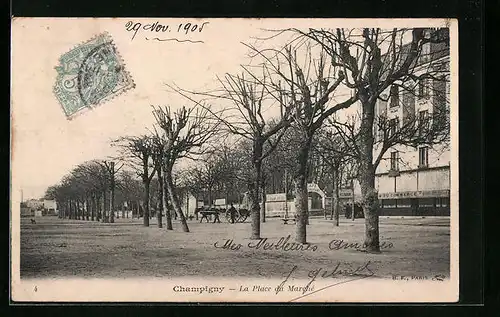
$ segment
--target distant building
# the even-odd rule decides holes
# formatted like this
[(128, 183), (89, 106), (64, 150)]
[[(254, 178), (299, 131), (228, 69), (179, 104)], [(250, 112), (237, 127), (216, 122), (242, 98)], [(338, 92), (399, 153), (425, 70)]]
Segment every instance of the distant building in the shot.
[(33, 209), (32, 209), (28, 207), (22, 207), (21, 205), (21, 217), (30, 217), (34, 216), (34, 212)]
[(53, 215), (57, 214), (57, 204), (55, 200), (49, 200), (45, 199), (43, 202), (43, 207), (47, 215)]
[(26, 207), (36, 210), (40, 210), (43, 209), (44, 205), (44, 203), (42, 200), (34, 199), (30, 199), (25, 202)]

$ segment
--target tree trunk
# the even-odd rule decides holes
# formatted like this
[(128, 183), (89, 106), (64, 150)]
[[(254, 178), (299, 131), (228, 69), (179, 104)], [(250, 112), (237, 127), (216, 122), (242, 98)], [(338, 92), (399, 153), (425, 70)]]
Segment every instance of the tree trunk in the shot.
[(184, 215), (181, 209), (180, 203), (178, 198), (175, 192), (173, 183), (171, 166), (165, 170), (164, 180), (167, 184), (167, 188), (169, 196), (174, 208), (174, 212), (176, 212), (180, 218), (182, 228), (183, 232), (189, 232), (189, 228)]
[(263, 181), (262, 180), (261, 185), (262, 200), (261, 213), (261, 222), (264, 223), (266, 222), (266, 197), (265, 182)]
[(295, 176), (295, 182), (296, 196), (295, 200), (296, 220), (296, 241), (303, 244), (307, 243), (306, 234), (306, 227), (308, 223), (308, 191), (307, 187), (308, 165), (309, 154), (311, 146), (312, 138), (311, 136), (306, 136), (301, 145), (298, 151), (297, 162), (297, 168)]
[(362, 196), (362, 203), (365, 220), (365, 242), (366, 250), (370, 252), (380, 252), (379, 239), (379, 219), (378, 210), (379, 206), (378, 199), (378, 194), (375, 188), (375, 173), (363, 173), (360, 177), (360, 181)]
[(186, 196), (186, 217), (188, 218), (190, 217), (189, 208), (189, 194), (187, 191)]
[[(166, 220), (166, 229), (169, 230), (173, 230), (172, 219), (169, 206), (168, 199), (168, 192), (167, 185), (165, 181), (165, 178), (161, 183), (162, 190), (162, 194), (161, 198), (163, 210), (165, 212)], [(158, 170), (163, 170), (163, 174), (166, 175), (164, 166), (163, 166)]]
[(110, 212), (109, 221), (110, 223), (114, 223), (115, 204), (115, 190), (114, 173), (111, 178), (110, 200)]
[[(173, 212), (173, 207), (170, 200), (169, 196), (169, 192), (164, 178), (164, 184), (165, 188), (164, 189), (165, 194), (165, 199), (164, 203), (166, 210), (166, 215), (168, 215), (167, 221), (167, 225), (168, 227), (168, 223), (172, 224), (172, 215), (176, 216), (175, 215), (175, 212)], [(169, 229), (167, 230), (171, 230), (173, 229)]]
[(212, 196), (212, 185), (209, 185), (208, 188), (208, 192), (209, 208), (213, 207), (212, 206), (212, 201), (213, 203)]
[(95, 213), (96, 205), (95, 200), (95, 196), (93, 193), (91, 197), (90, 195), (91, 204), (90, 215), (90, 220), (93, 221), (95, 220)]
[(101, 204), (101, 199), (103, 198), (101, 193), (101, 195), (99, 195), (97, 200), (98, 206), (98, 210), (97, 221), (103, 221), (103, 215), (104, 211), (103, 206), (104, 206), (102, 202)]
[(196, 211), (198, 208), (198, 200), (199, 202), (198, 193), (196, 196), (195, 213), (195, 218), (198, 222), (199, 218), (199, 213), (197, 212)]
[(106, 210), (106, 199), (107, 195), (106, 194), (106, 190), (104, 190), (103, 193), (102, 210), (102, 221), (103, 223), (107, 223), (108, 221), (108, 216)]
[(90, 220), (91, 206), (91, 198), (87, 196), (86, 201), (86, 220), (88, 221)]
[(260, 214), (259, 195), (259, 191), (261, 184), (260, 185), (261, 173), (261, 168), (262, 164), (260, 159), (254, 160), (255, 179), (249, 185), (249, 194), (252, 220), (251, 225), (252, 230), (250, 239), (260, 239)]
[(334, 186), (333, 197), (332, 202), (334, 223), (337, 228), (339, 225), (340, 204), (339, 185), (339, 174), (338, 169), (337, 169), (333, 171), (333, 175), (334, 179), (333, 182)]
[(351, 188), (352, 202), (351, 206), (352, 205), (351, 217), (352, 221), (355, 221), (355, 216), (356, 218), (355, 211), (355, 194), (354, 183), (354, 179), (351, 179)]
[(80, 204), (79, 200), (76, 200), (76, 218), (77, 220), (81, 220)]
[(307, 221), (308, 205), (308, 198), (307, 183), (306, 178), (302, 176), (295, 177), (295, 195), (296, 229), (296, 241), (303, 244), (307, 243), (306, 234)]
[[(360, 127), (360, 145), (359, 147), (361, 154), (359, 165), (359, 174), (358, 178), (360, 183), (362, 196), (362, 203), (365, 220), (365, 247), (368, 252), (380, 252), (379, 239), (379, 227), (378, 204), (378, 194), (375, 188), (375, 173), (376, 167), (373, 163), (373, 145), (374, 141), (373, 136), (374, 109), (375, 105), (362, 99), (362, 106), (363, 110), (362, 119)], [(354, 204), (353, 211), (354, 213)]]
[(157, 167), (158, 184), (159, 182), (158, 191), (158, 202), (159, 206), (157, 213), (157, 218), (158, 228), (162, 228), (163, 227), (162, 220), (162, 216), (164, 209), (164, 197), (163, 190), (164, 186), (163, 184), (162, 167), (158, 168)]
[(147, 227), (149, 226), (149, 208), (150, 200), (149, 202), (150, 188), (150, 182), (147, 180), (143, 180), (144, 187), (143, 206), (143, 225)]
[(96, 221), (100, 221), (100, 216), (101, 210), (100, 212), (101, 208), (100, 199), (101, 197), (97, 194), (95, 195), (95, 199), (96, 205), (95, 203), (96, 211)]

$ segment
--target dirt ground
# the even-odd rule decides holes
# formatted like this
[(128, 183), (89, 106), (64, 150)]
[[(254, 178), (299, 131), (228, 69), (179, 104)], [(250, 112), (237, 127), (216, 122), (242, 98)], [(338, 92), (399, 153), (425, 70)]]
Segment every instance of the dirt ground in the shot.
[[(351, 267), (363, 266), (368, 260), (375, 277), (390, 278), (396, 275), (433, 276), (440, 274), (449, 277), (450, 255), (450, 230), (448, 218), (418, 218), (412, 219), (380, 218), (381, 244), (385, 247), (380, 254), (368, 254), (355, 248), (353, 243), (363, 243), (364, 219), (357, 219), (353, 221), (341, 218), (340, 227), (334, 227), (331, 221), (319, 218), (311, 219), (307, 231), (308, 241), (311, 245), (308, 250), (269, 250), (250, 248), (248, 244), (255, 245), (258, 241), (247, 239), (250, 235), (250, 222), (230, 224), (224, 221), (220, 223), (200, 223), (195, 220), (189, 221), (190, 233), (182, 233), (179, 223), (174, 223), (174, 231), (156, 228), (156, 219), (152, 219), (150, 228), (142, 226), (142, 219), (117, 219), (115, 224), (108, 224), (78, 220), (62, 220), (55, 217), (39, 217), (36, 224), (31, 224), (29, 219), (21, 219), (21, 257), (20, 266), (22, 278), (70, 277), (98, 278), (147, 276), (152, 277), (206, 276), (221, 277), (283, 277), (293, 266), (297, 266), (296, 274), (306, 277), (311, 268), (331, 268), (339, 264)], [(270, 244), (290, 235), (289, 244), (295, 240), (295, 226), (291, 224), (285, 225), (279, 218), (270, 218), (261, 226), (261, 234)], [(220, 248), (227, 239), (232, 239), (236, 249), (238, 244), (243, 245), (236, 250)], [(353, 244), (349, 249), (343, 249), (346, 243)]]

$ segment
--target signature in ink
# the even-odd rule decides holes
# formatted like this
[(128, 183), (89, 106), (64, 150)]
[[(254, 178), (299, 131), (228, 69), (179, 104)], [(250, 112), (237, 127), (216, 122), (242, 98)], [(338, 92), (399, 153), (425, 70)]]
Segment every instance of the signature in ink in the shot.
[[(373, 270), (371, 261), (368, 261), (358, 266), (354, 266), (350, 264), (338, 262), (331, 268), (320, 268), (308, 271), (309, 281), (304, 285), (297, 288), (302, 291), (302, 295), (291, 300), (292, 301), (299, 299), (324, 290), (333, 286), (373, 276), (375, 274)], [(313, 282), (319, 279), (326, 279), (335, 278), (340, 276), (349, 277), (353, 279), (343, 280), (340, 281), (317, 290), (314, 290)], [(297, 266), (293, 266), (290, 272), (286, 276), (284, 280), (275, 288), (276, 294), (284, 290), (286, 283), (289, 282), (290, 278), (298, 268)], [(293, 288), (297, 289), (296, 285), (292, 285)]]

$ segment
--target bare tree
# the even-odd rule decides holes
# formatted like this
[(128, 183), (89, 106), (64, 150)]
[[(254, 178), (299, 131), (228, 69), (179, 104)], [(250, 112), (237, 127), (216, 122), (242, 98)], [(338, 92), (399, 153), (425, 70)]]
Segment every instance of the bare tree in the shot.
[[(92, 221), (95, 213), (97, 216), (97, 220), (101, 220), (103, 222), (108, 222), (109, 219), (106, 213), (106, 206), (107, 192), (111, 183), (109, 175), (101, 161), (97, 160), (86, 162), (77, 166), (71, 173), (76, 180), (87, 187), (92, 195), (91, 200), (92, 209), (91, 213)], [(99, 201), (102, 197), (102, 201), (100, 204)]]
[(98, 161), (106, 170), (109, 175), (109, 179), (110, 183), (109, 187), (110, 191), (110, 208), (109, 221), (110, 223), (114, 223), (115, 204), (115, 197), (116, 179), (116, 175), (124, 165), (125, 164), (120, 164), (116, 169), (114, 161), (109, 161), (103, 160), (105, 161)]
[[(197, 93), (179, 89), (175, 89), (183, 96), (203, 106), (202, 104), (194, 100), (192, 96), (197, 95), (213, 98), (230, 103), (222, 111), (216, 112), (210, 110), (210, 114), (223, 124), (226, 129), (230, 134), (248, 140), (252, 145), (251, 161), (253, 173), (247, 182), (251, 208), (252, 222), (251, 239), (260, 239), (260, 226), (261, 218), (259, 202), (261, 197), (263, 160), (275, 149), (289, 124), (291, 109), (286, 96), (282, 94), (279, 88), (280, 83), (272, 81), (269, 77), (270, 71), (265, 63), (258, 66), (262, 75), (258, 75), (249, 67), (242, 66), (244, 70), (240, 75), (227, 74), (222, 78), (218, 78), (220, 89), (214, 92)], [(264, 107), (276, 105), (281, 109), (281, 120), (266, 119)]]
[(167, 191), (175, 212), (179, 215), (183, 231), (189, 233), (189, 228), (187, 224), (185, 216), (181, 209), (179, 198), (175, 190), (173, 175), (173, 169), (176, 162), (183, 158), (191, 158), (196, 155), (202, 154), (204, 145), (217, 131), (218, 125), (213, 123), (209, 117), (209, 111), (205, 108), (190, 108), (182, 107), (174, 112), (168, 107), (155, 107), (153, 111), (156, 122), (162, 131), (161, 137), (163, 141), (163, 161), (164, 171), (163, 176)]
[(159, 211), (157, 214), (158, 227), (161, 228), (163, 227), (162, 220), (162, 214), (165, 213), (166, 217), (166, 224), (167, 230), (173, 230), (171, 215), (169, 206), (168, 189), (164, 178), (165, 170), (165, 166), (164, 162), (166, 157), (165, 150), (165, 140), (161, 136), (155, 128), (153, 140), (154, 144), (153, 160), (156, 168), (158, 183), (158, 193)]
[[(386, 30), (365, 28), (361, 30), (353, 29), (320, 30), (311, 29), (307, 32), (293, 30), (320, 45), (328, 53), (332, 64), (344, 69), (346, 85), (353, 90), (359, 100), (361, 109), (359, 128), (351, 146), (357, 151), (359, 166), (359, 180), (362, 193), (363, 209), (365, 217), (365, 240), (366, 250), (370, 252), (380, 252), (379, 241), (378, 194), (375, 188), (375, 171), (384, 154), (392, 145), (404, 143), (415, 144), (441, 142), (447, 130), (446, 107), (435, 107), (433, 122), (435, 131), (422, 138), (415, 138), (415, 127), (411, 122), (416, 120), (409, 119), (399, 130), (399, 123), (392, 123), (390, 127), (382, 117), (377, 124), (393, 132), (383, 135), (383, 140), (378, 155), (374, 155), (376, 116), (376, 106), (378, 101), (384, 101), (383, 95), (388, 89), (391, 102), (396, 104), (400, 103), (400, 90), (413, 95), (431, 83), (442, 91), (442, 85), (449, 77), (448, 55), (449, 57), (449, 38), (448, 29), (439, 29), (435, 30), (419, 28)], [(445, 94), (441, 92), (435, 94), (442, 98)], [(394, 134), (394, 129), (401, 132)]]
[(152, 136), (146, 135), (134, 137), (123, 137), (113, 141), (113, 144), (121, 147), (122, 160), (126, 161), (130, 160), (132, 167), (137, 171), (137, 175), (141, 177), (144, 186), (143, 209), (144, 209), (143, 222), (144, 226), (149, 226), (150, 210), (150, 187), (151, 181), (156, 172), (156, 167), (152, 161), (155, 150), (155, 143)]
[[(345, 97), (336, 92), (345, 79), (344, 71), (335, 66), (328, 63), (325, 50), (321, 48), (316, 50), (307, 44), (300, 43), (296, 45), (290, 45), (281, 50), (268, 49), (262, 50), (251, 47), (256, 54), (264, 59), (272, 73), (268, 73), (268, 77), (278, 79), (285, 84), (271, 86), (287, 98), (287, 104), (292, 105), (293, 111), (292, 117), (293, 123), (298, 133), (298, 145), (295, 156), (296, 160), (293, 176), (295, 184), (296, 198), (295, 202), (297, 222), (296, 241), (300, 243), (306, 243), (306, 225), (308, 221), (308, 199), (307, 180), (309, 173), (309, 157), (314, 135), (328, 117), (340, 110), (348, 107), (358, 100), (356, 95)], [(303, 61), (298, 56), (300, 55)]]
[(314, 150), (322, 159), (322, 163), (328, 167), (331, 172), (332, 180), (332, 202), (331, 217), (334, 221), (334, 226), (339, 226), (340, 202), (339, 191), (341, 184), (343, 167), (350, 161), (354, 159), (352, 152), (349, 147), (333, 128), (330, 126), (324, 128), (319, 132), (315, 143)]
[(127, 205), (126, 214), (126, 218), (129, 218), (129, 211), (132, 211), (132, 218), (134, 214), (135, 209), (137, 214), (139, 210), (136, 210), (136, 207), (141, 198), (142, 194), (142, 190), (141, 185), (139, 180), (135, 178), (133, 172), (126, 170), (122, 170), (117, 179), (117, 187), (120, 191), (123, 198)]

